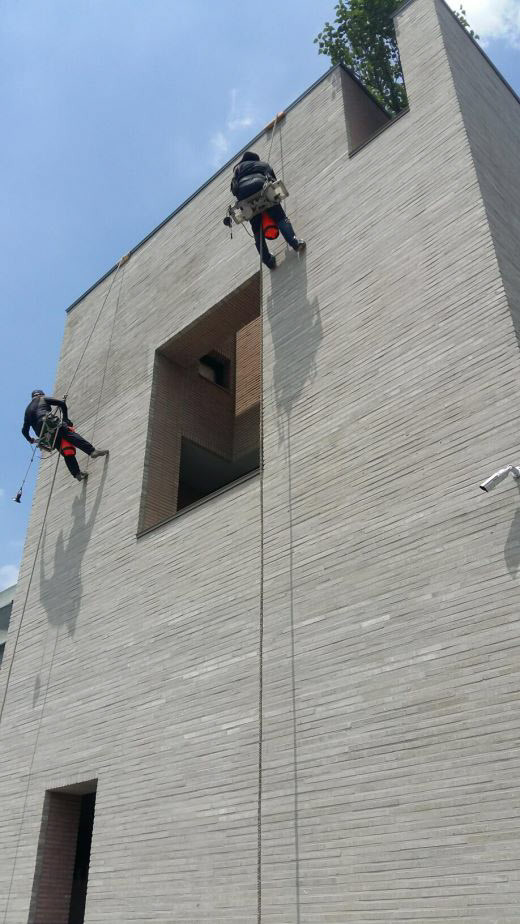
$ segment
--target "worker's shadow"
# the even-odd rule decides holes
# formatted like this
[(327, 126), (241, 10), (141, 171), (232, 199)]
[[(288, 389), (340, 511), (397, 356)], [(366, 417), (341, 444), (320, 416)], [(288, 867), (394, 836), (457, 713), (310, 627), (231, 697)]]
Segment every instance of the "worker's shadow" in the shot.
[(290, 674), (290, 701), (288, 705), (292, 719), (292, 741), (293, 827), (295, 864), (294, 883), (295, 887), (296, 921), (300, 922), (300, 825), (299, 821), (300, 801), (300, 741), (298, 719), (298, 659), (294, 581), (293, 498), (293, 475), (291, 441), (292, 412), (307, 383), (315, 379), (317, 355), (322, 338), (322, 328), (317, 297), (309, 300), (307, 292), (306, 255), (298, 257), (289, 254), (271, 276), (271, 294), (267, 301), (267, 316), (270, 327), (274, 354), (273, 381), (277, 410), (279, 440), (285, 444), (287, 463), (287, 521), (289, 554), (287, 572), (288, 629)]
[[(515, 512), (507, 538), (504, 550), (504, 557), (509, 572), (512, 578), (516, 580), (520, 566), (520, 508), (517, 508)], [(520, 495), (520, 485), (516, 481), (516, 487)]]
[(96, 494), (95, 501), (88, 517), (86, 515), (87, 482), (83, 482), (80, 496), (73, 499), (72, 507), (72, 525), (66, 541), (62, 529), (59, 534), (54, 551), (54, 564), (52, 576), (47, 575), (45, 569), (45, 541), (46, 537), (44, 533), (40, 558), (40, 600), (46, 611), (49, 624), (58, 627), (65, 625), (70, 636), (74, 635), (81, 604), (82, 592), (81, 573), (82, 561), (90, 538), (101, 501), (108, 469), (107, 459), (105, 462), (102, 475)]
[(271, 333), (274, 355), (273, 381), (277, 408), (281, 413), (277, 415), (280, 439), (284, 439), (284, 424), (290, 420), (294, 406), (301, 394), (306, 383), (315, 377), (317, 353), (322, 339), (322, 328), (317, 297), (309, 300), (307, 290), (306, 255), (297, 256), (290, 251), (285, 259), (271, 275), (271, 294), (267, 300), (266, 310)]

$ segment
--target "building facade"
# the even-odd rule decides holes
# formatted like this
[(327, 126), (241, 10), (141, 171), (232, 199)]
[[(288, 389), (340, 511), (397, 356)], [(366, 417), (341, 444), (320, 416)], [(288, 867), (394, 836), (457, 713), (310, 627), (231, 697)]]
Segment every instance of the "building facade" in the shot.
[(16, 589), (16, 585), (13, 585), (0, 592), (0, 666), (2, 662), (12, 609)]
[[(94, 333), (69, 395), (72, 416), (97, 446), (110, 448), (110, 460), (91, 463), (87, 484), (75, 485), (63, 466), (59, 469), (45, 526), (42, 522), (54, 472), (53, 461), (42, 463), (0, 680), (11, 672), (0, 728), (0, 913), (3, 924), (130, 924), (134, 922), (325, 924), (372, 922), (517, 922), (520, 896), (518, 750), (520, 505), (513, 482), (486, 496), (477, 487), (497, 466), (518, 459), (519, 375), (520, 103), (441, 0), (411, 0), (395, 16), (410, 109), (392, 123), (342, 67), (329, 72), (289, 109), (278, 127), (255, 140), (253, 148), (270, 159), (290, 191), (287, 210), (309, 247), (304, 257), (278, 246), (279, 267), (260, 279), (256, 251), (244, 233), (227, 240), (221, 221), (229, 201), (230, 166), (222, 170), (69, 310), (55, 391), (65, 391), (90, 334)], [(29, 593), (28, 582), (40, 534), (41, 548)]]

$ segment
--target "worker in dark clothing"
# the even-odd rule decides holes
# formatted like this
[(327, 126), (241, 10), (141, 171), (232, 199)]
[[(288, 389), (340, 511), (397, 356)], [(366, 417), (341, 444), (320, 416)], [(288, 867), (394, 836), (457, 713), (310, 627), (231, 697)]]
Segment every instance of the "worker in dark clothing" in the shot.
[(30, 435), (30, 427), (39, 437), (41, 432), (43, 422), (53, 407), (57, 407), (62, 411), (63, 421), (59, 428), (56, 439), (55, 446), (61, 453), (72, 476), (80, 481), (88, 477), (87, 472), (82, 472), (74, 455), (62, 452), (62, 440), (86, 453), (92, 459), (108, 455), (108, 450), (97, 450), (86, 440), (77, 433), (70, 429), (73, 425), (68, 415), (68, 410), (65, 401), (52, 397), (46, 396), (40, 388), (32, 391), (32, 399), (25, 411), (22, 435), (32, 444), (39, 441)]
[[(242, 200), (259, 192), (266, 181), (276, 179), (273, 169), (267, 162), (263, 162), (255, 152), (247, 151), (243, 155), (239, 164), (235, 167), (231, 184), (231, 191), (238, 200)], [(295, 251), (300, 252), (306, 248), (306, 242), (297, 238), (291, 223), (280, 204), (275, 204), (266, 210), (269, 215), (276, 223), (282, 235), (287, 242)], [(276, 266), (276, 257), (269, 252), (265, 239), (262, 226), (262, 215), (258, 214), (251, 219), (251, 224), (255, 239), (255, 244), (264, 264), (274, 270)]]

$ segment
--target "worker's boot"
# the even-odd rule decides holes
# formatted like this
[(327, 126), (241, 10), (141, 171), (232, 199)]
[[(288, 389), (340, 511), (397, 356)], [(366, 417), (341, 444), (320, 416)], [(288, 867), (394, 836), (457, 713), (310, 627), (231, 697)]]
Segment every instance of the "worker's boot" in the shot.
[(270, 259), (266, 262), (266, 264), (270, 270), (272, 270), (276, 269), (277, 264), (275, 255), (270, 255)]
[(100, 450), (94, 449), (90, 456), (91, 459), (95, 459), (103, 456), (107, 456), (109, 454), (109, 450)]
[(80, 482), (85, 480), (89, 477), (87, 472), (82, 472), (80, 471), (75, 477)]
[(304, 240), (300, 239), (296, 239), (296, 242), (294, 248), (297, 252), (301, 253), (302, 252), (306, 249), (306, 243)]

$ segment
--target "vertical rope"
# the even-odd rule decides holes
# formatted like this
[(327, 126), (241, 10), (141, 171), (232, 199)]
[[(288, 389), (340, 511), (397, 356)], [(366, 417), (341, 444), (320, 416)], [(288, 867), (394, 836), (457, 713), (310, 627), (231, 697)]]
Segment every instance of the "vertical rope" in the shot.
[[(90, 442), (93, 444), (93, 441), (100, 409), (105, 381), (113, 336), (122, 290), (125, 271), (124, 266), (123, 267), (120, 283), (119, 290), (111, 326), (104, 367), (99, 393), (98, 401), (95, 413), (94, 420)], [(88, 468), (89, 459), (87, 462), (87, 470)], [(119, 263), (118, 270), (119, 266), (123, 263)]]
[[(264, 645), (264, 601), (265, 567), (264, 488), (264, 331), (265, 326), (263, 296), (263, 265), (262, 256), (264, 243), (262, 229), (260, 229), (259, 293), (261, 330), (260, 335), (260, 471), (260, 572), (259, 579), (260, 583), (259, 592), (259, 665), (258, 704), (258, 779), (257, 802), (257, 924), (261, 924), (262, 920), (262, 815), (263, 781), (263, 690), (264, 671), (263, 667)], [(269, 162), (275, 133), (279, 117), (277, 113), (273, 127), (267, 162)], [(283, 159), (282, 161), (282, 179), (283, 177)]]
[(260, 289), (260, 416), (260, 574), (259, 601), (259, 682), (258, 693), (259, 697), (258, 710), (258, 778), (257, 816), (257, 924), (261, 924), (262, 918), (262, 807), (263, 785), (263, 656), (264, 634), (264, 318), (263, 295), (263, 274), (262, 253), (260, 253), (259, 285)]
[(267, 158), (267, 161), (269, 164), (274, 138), (275, 133), (279, 117), (279, 113), (275, 116), (275, 120), (273, 126), (270, 144), (269, 150)]
[(120, 268), (129, 259), (130, 253), (121, 258), (117, 265), (108, 289), (92, 328), (89, 336), (68, 386), (65, 397), (67, 397), (78, 372), (86, 352), (109, 297), (112, 288)]
[[(60, 456), (58, 454), (41, 527), (23, 606), (19, 621), (10, 663), (8, 669), (0, 713), (0, 724), (2, 720), (13, 666), (19, 637), (28, 599), (35, 568), (52, 496), (54, 486), (57, 474)], [(40, 716), (36, 740), (28, 773), (28, 777), (21, 819), (12, 867), (9, 887), (3, 920), (5, 924), (9, 905), (21, 838), (22, 828), (24, 820), (33, 763), (40, 731), (42, 716)], [(49, 673), (48, 684), (50, 679)]]
[[(16, 652), (37, 561), (57, 474), (60, 457), (58, 452), (55, 467), (32, 565), (21, 614), (19, 620), (10, 662), (6, 678), (0, 711), (0, 726), (2, 722)], [(21, 820), (16, 845), (3, 921), (5, 923), (9, 906), (24, 821), (33, 765), (36, 753), (51, 677), (55, 654), (57, 649), (58, 633), (57, 633), (48, 675), (46, 690), (29, 768)], [(129, 254), (120, 259), (108, 289), (67, 389), (67, 395), (74, 381), (106, 304), (120, 267), (129, 260)], [(106, 373), (110, 348), (122, 286), (122, 279), (112, 325), (96, 414), (95, 423), (101, 400), (101, 395)]]
[[(31, 570), (23, 605), (16, 633), (11, 659), (8, 670), (0, 710), (0, 726), (2, 721), (5, 704), (18, 642), (24, 617), (37, 559), (55, 482), (60, 457), (58, 452), (57, 460), (48, 498), (41, 529)], [(84, 348), (69, 385), (67, 393), (73, 383), (99, 320), (106, 304), (114, 282), (120, 268), (128, 259), (128, 255), (120, 259), (107, 293), (104, 299)], [(102, 383), (103, 385), (108, 359), (108, 352)], [(99, 409), (100, 399), (97, 404)], [(112, 337), (111, 332), (110, 341)]]
[(45, 526), (57, 473), (59, 460), (59, 453), (58, 455), (46, 505), (36, 549), (25, 596), (21, 614), (19, 620), (9, 667), (7, 673), (2, 701), (0, 709), (0, 724), (1, 724), (7, 696), (17, 646), (26, 609), (28, 599), (37, 559)]

